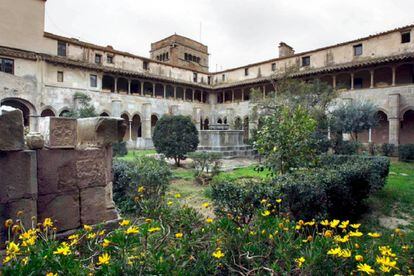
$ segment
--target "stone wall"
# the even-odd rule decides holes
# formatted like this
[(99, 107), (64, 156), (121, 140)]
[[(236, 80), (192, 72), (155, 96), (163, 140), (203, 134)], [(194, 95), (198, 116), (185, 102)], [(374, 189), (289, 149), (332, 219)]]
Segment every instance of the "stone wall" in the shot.
[(60, 232), (78, 228), (83, 224), (94, 224), (118, 219), (118, 214), (112, 199), (112, 148), (111, 143), (121, 140), (125, 132), (125, 126), (122, 120), (114, 118), (102, 117), (83, 119), (74, 119), (50, 117), (40, 119), (39, 125), (40, 133), (31, 133), (26, 136), (26, 144), (23, 135), (23, 117), (21, 111), (7, 106), (1, 106), (0, 114), (0, 171), (0, 220), (3, 221), (9, 218), (16, 219), (18, 211), (24, 211), (23, 220), (26, 225), (31, 225), (32, 217), (37, 217), (39, 221), (49, 217), (55, 220), (55, 224)]

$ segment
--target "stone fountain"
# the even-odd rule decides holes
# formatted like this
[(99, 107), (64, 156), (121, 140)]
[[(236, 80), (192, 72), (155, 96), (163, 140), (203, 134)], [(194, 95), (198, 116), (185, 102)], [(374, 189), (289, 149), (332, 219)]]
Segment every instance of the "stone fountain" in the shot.
[(222, 153), (224, 158), (245, 157), (250, 156), (254, 156), (254, 152), (251, 147), (251, 146), (244, 144), (243, 133), (245, 132), (242, 130), (230, 130), (229, 125), (225, 124), (214, 124), (210, 125), (208, 130), (199, 130), (199, 137), (200, 143), (198, 147), (198, 151), (217, 152)]

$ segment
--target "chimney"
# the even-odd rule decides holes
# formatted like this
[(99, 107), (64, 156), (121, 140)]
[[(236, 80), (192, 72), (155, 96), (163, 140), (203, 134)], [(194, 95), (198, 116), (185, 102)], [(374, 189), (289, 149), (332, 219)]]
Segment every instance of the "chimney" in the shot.
[(288, 57), (294, 55), (294, 49), (290, 46), (283, 42), (280, 42), (279, 47), (278, 45), (279, 51), (279, 58), (286, 57)]

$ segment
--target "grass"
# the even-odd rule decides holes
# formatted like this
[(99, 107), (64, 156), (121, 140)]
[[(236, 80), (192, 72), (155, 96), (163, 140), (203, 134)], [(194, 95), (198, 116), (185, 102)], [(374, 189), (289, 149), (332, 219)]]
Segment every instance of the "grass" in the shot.
[(132, 161), (136, 156), (144, 156), (150, 154), (156, 154), (156, 151), (154, 150), (129, 150), (127, 154), (128, 155), (123, 156), (118, 158), (124, 160), (128, 161)]

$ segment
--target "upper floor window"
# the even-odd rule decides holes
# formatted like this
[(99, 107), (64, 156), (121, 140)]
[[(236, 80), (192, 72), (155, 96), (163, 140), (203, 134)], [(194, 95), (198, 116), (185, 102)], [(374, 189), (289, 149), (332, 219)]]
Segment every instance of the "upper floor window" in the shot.
[(406, 33), (401, 33), (401, 43), (408, 43), (410, 42), (411, 38), (410, 32), (404, 32)]
[(245, 76), (248, 76), (249, 74), (249, 68), (245, 68), (245, 73), (244, 71)]
[(222, 74), (222, 81), (225, 81), (226, 77), (225, 79), (225, 74)]
[(90, 87), (95, 87), (96, 89), (97, 85), (97, 75), (90, 75)]
[(114, 56), (110, 55), (107, 55), (107, 63), (109, 64), (113, 64), (114, 62)]
[(207, 81), (208, 85), (212, 84), (211, 83), (211, 76), (208, 76)]
[(357, 44), (359, 45), (355, 45), (353, 46), (354, 52), (354, 56), (358, 56), (362, 55), (363, 51), (363, 47), (362, 44)]
[(5, 58), (0, 58), (0, 71), (5, 73), (14, 74), (14, 60)]
[(60, 41), (58, 41), (58, 46), (57, 53), (58, 51), (58, 56), (66, 56), (67, 54), (67, 46), (66, 42)]
[(98, 54), (95, 54), (95, 63), (97, 64), (101, 64), (102, 62), (102, 55)]
[(57, 74), (57, 82), (64, 82), (64, 75), (63, 71), (58, 71)]
[(271, 65), (271, 69), (272, 71), (276, 71), (276, 63), (272, 63)]
[(302, 57), (302, 66), (309, 66), (310, 64), (310, 56), (304, 56), (306, 57)]
[(197, 73), (193, 73), (193, 82), (197, 82), (198, 80), (198, 74)]
[(143, 61), (143, 68), (144, 70), (148, 70), (149, 69), (148, 64), (149, 66), (148, 61)]

